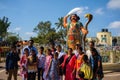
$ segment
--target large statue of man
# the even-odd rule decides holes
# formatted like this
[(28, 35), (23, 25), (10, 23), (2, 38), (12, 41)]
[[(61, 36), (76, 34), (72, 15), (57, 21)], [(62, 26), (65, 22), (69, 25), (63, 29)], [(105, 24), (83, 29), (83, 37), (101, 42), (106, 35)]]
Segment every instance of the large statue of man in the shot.
[(67, 18), (70, 16), (68, 15), (63, 18), (63, 24), (64, 28), (67, 28), (67, 43), (68, 47), (73, 49), (74, 50), (75, 49), (75, 45), (78, 44), (82, 44), (82, 35), (80, 34), (87, 35), (88, 31), (88, 30), (84, 28), (81, 22), (79, 22), (80, 18), (77, 14), (71, 14), (70, 17), (70, 22), (67, 22)]

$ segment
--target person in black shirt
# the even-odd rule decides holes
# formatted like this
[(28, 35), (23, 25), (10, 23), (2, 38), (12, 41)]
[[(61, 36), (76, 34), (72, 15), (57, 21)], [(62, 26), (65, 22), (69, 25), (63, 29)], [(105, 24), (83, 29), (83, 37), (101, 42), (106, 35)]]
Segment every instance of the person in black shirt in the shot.
[(6, 56), (6, 66), (5, 64), (6, 68), (6, 74), (8, 74), (8, 76), (7, 80), (13, 80), (12, 77), (13, 74), (14, 80), (18, 80), (17, 79), (18, 65), (18, 60), (19, 62), (20, 58), (16, 50), (16, 47), (15, 46), (11, 46), (11, 50)]

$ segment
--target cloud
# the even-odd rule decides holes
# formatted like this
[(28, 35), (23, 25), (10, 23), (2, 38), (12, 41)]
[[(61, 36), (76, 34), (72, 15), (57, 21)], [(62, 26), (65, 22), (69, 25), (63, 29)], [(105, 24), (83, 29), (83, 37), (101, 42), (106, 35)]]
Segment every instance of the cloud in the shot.
[(78, 15), (84, 13), (87, 9), (88, 11), (88, 7), (87, 6), (85, 7), (79, 7), (80, 10), (77, 12)]
[(17, 28), (8, 28), (8, 30), (6, 31), (15, 33), (21, 31), (21, 28), (19, 27), (15, 27)]
[(102, 8), (98, 8), (95, 12), (97, 14), (102, 15), (104, 13)]
[(110, 28), (116, 28), (114, 29), (119, 28), (120, 28), (120, 21), (115, 21), (111, 23), (107, 26)]
[(23, 34), (22, 39), (24, 40), (28, 40), (32, 37), (36, 37), (36, 34), (33, 32), (25, 32), (25, 34)]
[(29, 36), (33, 36), (34, 34), (34, 32), (26, 32), (25, 34)]
[(17, 27), (13, 30), (18, 31), (22, 30), (21, 29), (20, 27)]
[(120, 9), (120, 0), (110, 0), (107, 5), (107, 8), (112, 9)]

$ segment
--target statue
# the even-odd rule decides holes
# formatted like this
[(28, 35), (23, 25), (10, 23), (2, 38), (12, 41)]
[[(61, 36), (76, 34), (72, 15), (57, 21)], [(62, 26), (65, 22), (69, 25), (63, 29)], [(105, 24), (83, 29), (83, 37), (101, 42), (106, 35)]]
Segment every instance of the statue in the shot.
[[(66, 27), (67, 31), (67, 43), (68, 47), (73, 49), (74, 50), (75, 49), (75, 45), (77, 44), (81, 44), (81, 47), (82, 45), (85, 50), (85, 43), (86, 35), (88, 34), (88, 30), (87, 27), (90, 22), (92, 19), (92, 15), (90, 14), (88, 14), (84, 17), (88, 18), (88, 20), (86, 24), (85, 23), (85, 27), (83, 27), (83, 25), (80, 21), (79, 22), (80, 18), (77, 14), (72, 14), (72, 12), (69, 12), (68, 15), (63, 18), (63, 25), (65, 29)], [(70, 17), (70, 21), (68, 24), (67, 19), (69, 17)], [(75, 10), (71, 10), (74, 12), (75, 12)], [(78, 11), (78, 8), (77, 9)]]
[[(86, 13), (85, 18), (88, 18), (88, 20), (85, 25), (84, 27), (87, 31), (88, 29), (88, 25), (91, 21), (93, 18), (92, 14), (87, 14)], [(87, 34), (83, 34), (83, 38), (82, 36), (83, 42), (83, 48), (85, 51), (85, 46), (86, 38)]]

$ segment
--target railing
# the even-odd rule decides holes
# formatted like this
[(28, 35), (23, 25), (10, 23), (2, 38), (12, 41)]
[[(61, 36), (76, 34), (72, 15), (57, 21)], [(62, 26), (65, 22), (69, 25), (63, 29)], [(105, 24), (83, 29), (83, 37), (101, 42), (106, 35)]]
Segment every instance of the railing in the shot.
[(110, 49), (110, 46), (108, 50), (108, 48), (104, 48), (100, 49), (100, 54), (102, 57), (103, 64), (104, 63), (119, 63), (120, 61), (120, 46), (116, 46), (118, 47), (111, 47)]

